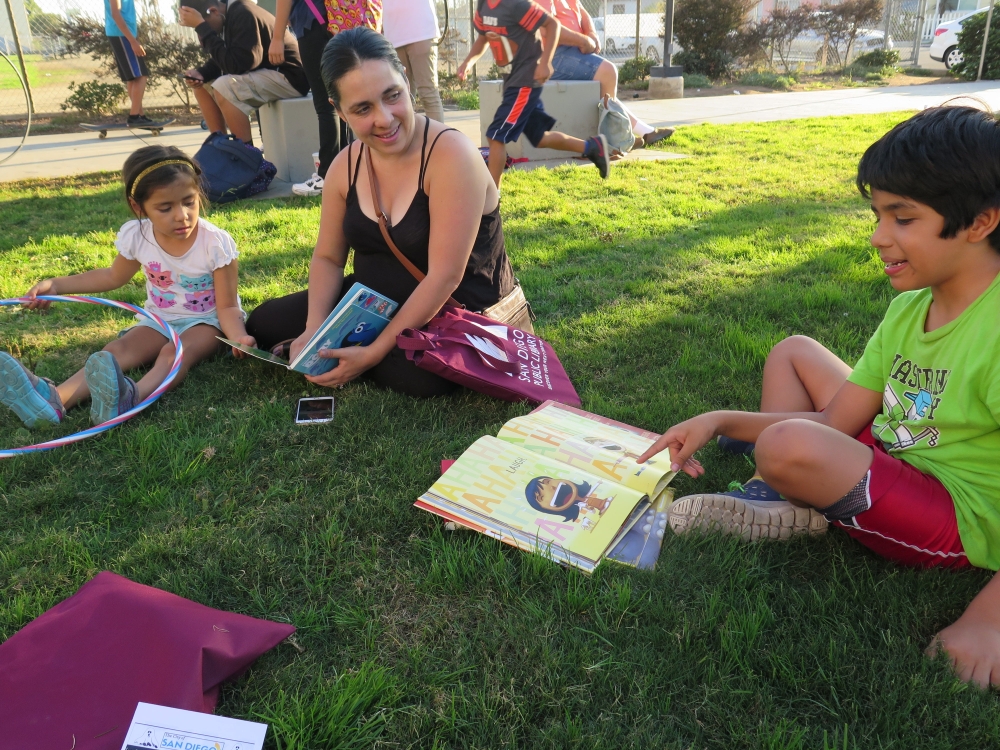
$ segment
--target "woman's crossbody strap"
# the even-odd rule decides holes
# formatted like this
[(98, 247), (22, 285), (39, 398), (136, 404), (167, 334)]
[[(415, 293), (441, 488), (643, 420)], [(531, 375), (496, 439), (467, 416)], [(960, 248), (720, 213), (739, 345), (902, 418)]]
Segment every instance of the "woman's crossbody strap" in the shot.
[[(427, 276), (418, 267), (402, 254), (390, 236), (388, 229), (388, 218), (383, 211), (380, 203), (374, 170), (369, 150), (365, 150), (365, 155), (374, 208), (382, 236), (389, 248), (397, 259), (419, 283)], [(449, 295), (447, 304), (464, 309), (466, 307)]]

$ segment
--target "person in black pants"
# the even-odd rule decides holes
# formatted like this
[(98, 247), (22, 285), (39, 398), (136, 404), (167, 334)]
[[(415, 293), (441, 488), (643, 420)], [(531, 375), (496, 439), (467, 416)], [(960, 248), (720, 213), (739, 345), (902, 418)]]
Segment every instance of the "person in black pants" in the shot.
[[(505, 249), (497, 187), (472, 140), (438, 122), (415, 114), (405, 72), (392, 45), (382, 36), (363, 27), (338, 33), (327, 45), (322, 62), (325, 83), (341, 118), (346, 120), (359, 141), (339, 153), (327, 173), (318, 237), (310, 266), (308, 290), (262, 303), (250, 315), (245, 327), (263, 349), (270, 349), (290, 339), (289, 356), (296, 356), (355, 280), (401, 305), (393, 319), (372, 344), (327, 351), (324, 355), (340, 360), (336, 368), (323, 375), (307, 378), (318, 385), (334, 388), (361, 376), (397, 391), (419, 397), (441, 395), (457, 388), (453, 383), (415, 366), (396, 345), (396, 337), (403, 329), (424, 327), (451, 297), (473, 311), (485, 311), (514, 291), (516, 283)], [(419, 283), (396, 257), (383, 236), (376, 217), (377, 203), (388, 218), (388, 232), (399, 252), (426, 275)], [(343, 274), (352, 249), (354, 274)], [(369, 162), (376, 181), (369, 179)], [(379, 196), (373, 201), (373, 184)]]
[[(327, 29), (325, 2), (321, 0), (276, 0), (276, 26), (282, 28), (287, 24), (298, 40), (303, 66), (312, 91), (313, 103), (319, 126), (319, 168), (306, 182), (293, 184), (293, 192), (298, 195), (313, 196), (322, 194), (325, 175), (330, 165), (342, 146), (346, 146), (348, 141), (347, 126), (339, 118), (328, 96), (320, 70), (321, 60), (324, 48), (333, 35)], [(273, 42), (268, 49), (268, 60), (273, 64), (279, 64), (284, 59), (284, 47)]]

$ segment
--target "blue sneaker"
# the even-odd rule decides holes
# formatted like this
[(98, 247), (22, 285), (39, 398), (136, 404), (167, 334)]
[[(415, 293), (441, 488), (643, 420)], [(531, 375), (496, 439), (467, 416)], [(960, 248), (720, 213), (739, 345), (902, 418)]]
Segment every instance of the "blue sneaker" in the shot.
[(744, 483), (735, 482), (731, 482), (726, 493), (720, 493), (724, 496), (734, 497), (744, 500), (767, 502), (774, 502), (785, 501), (779, 492), (771, 487), (762, 478), (756, 477)]
[(681, 534), (696, 530), (710, 531), (739, 536), (748, 541), (764, 538), (785, 539), (793, 535), (804, 534), (816, 535), (824, 533), (829, 525), (827, 519), (815, 509), (798, 507), (783, 499), (778, 492), (759, 479), (752, 479), (744, 484), (734, 482), (727, 493), (693, 495), (680, 498), (668, 507), (668, 523), (675, 533)]
[(91, 420), (94, 425), (102, 424), (133, 408), (136, 403), (137, 391), (136, 384), (132, 379), (125, 376), (113, 355), (106, 351), (99, 351), (90, 356), (85, 364), (85, 377), (91, 396)]
[(0, 352), (0, 402), (8, 407), (29, 427), (33, 427), (40, 422), (58, 424), (65, 414), (65, 409), (52, 381), (35, 375), (12, 356), (5, 352)]
[(742, 455), (752, 457), (755, 449), (755, 443), (737, 440), (720, 435), (717, 439), (717, 444), (721, 450), (737, 455)]

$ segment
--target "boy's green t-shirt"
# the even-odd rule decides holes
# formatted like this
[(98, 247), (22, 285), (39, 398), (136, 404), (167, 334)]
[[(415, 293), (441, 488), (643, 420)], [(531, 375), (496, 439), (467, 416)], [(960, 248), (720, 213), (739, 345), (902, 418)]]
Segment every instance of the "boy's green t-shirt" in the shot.
[(902, 293), (894, 300), (848, 380), (864, 388), (883, 392), (883, 410), (874, 420), (872, 432), (890, 454), (937, 478), (951, 494), (956, 510), (959, 533), (969, 562), (978, 567), (1000, 570), (1000, 275), (957, 319), (933, 331), (923, 331), (932, 296), (930, 289)]

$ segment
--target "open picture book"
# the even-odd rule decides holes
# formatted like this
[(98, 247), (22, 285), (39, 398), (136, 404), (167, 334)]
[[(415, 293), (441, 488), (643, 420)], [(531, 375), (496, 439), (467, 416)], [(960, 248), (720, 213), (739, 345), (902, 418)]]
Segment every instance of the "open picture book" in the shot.
[(553, 560), (590, 572), (606, 557), (639, 567), (651, 568), (659, 552), (666, 523), (666, 507), (673, 493), (667, 486), (673, 477), (668, 454), (661, 454), (640, 465), (636, 460), (660, 436), (549, 400), (533, 412), (506, 422), (496, 437), (482, 436), (466, 450), (414, 504), (418, 507), (522, 549), (540, 553)]
[(290, 362), (269, 352), (235, 342), (220, 336), (218, 338), (229, 345), (259, 359), (283, 366), (290, 370), (313, 376), (328, 372), (337, 366), (338, 360), (320, 357), (319, 352), (324, 349), (336, 349), (354, 346), (366, 346), (374, 341), (390, 322), (391, 317), (398, 307), (397, 303), (356, 282), (351, 287), (299, 354)]

